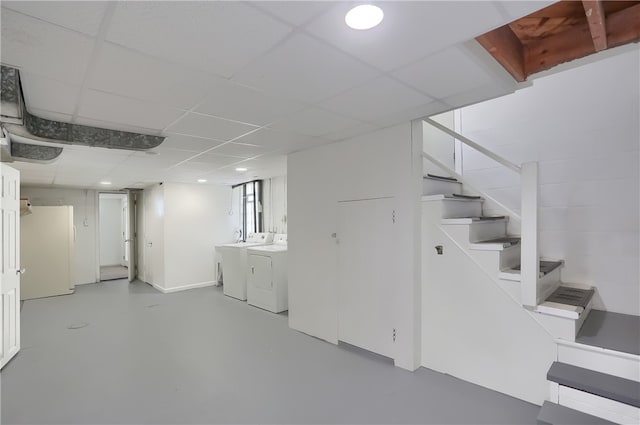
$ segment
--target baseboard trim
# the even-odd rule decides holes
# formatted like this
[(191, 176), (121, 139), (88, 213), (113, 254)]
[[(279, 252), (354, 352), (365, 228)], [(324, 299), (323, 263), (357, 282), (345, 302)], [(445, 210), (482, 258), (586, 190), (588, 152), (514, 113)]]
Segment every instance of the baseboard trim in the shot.
[(214, 281), (206, 281), (208, 282), (203, 282), (192, 284), (184, 285), (176, 287), (168, 288), (164, 288), (154, 283), (152, 286), (159, 291), (166, 294), (171, 293), (192, 289), (200, 288), (205, 287), (213, 286), (217, 283)]

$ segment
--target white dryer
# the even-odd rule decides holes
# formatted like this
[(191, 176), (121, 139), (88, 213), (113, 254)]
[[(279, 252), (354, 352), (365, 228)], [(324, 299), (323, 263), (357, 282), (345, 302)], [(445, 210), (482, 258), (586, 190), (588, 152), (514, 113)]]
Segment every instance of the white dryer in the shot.
[(277, 234), (272, 245), (253, 247), (247, 250), (248, 260), (247, 303), (255, 306), (276, 313), (288, 310), (288, 283), (287, 260), (287, 234)]
[(246, 241), (232, 244), (221, 245), (216, 247), (222, 258), (223, 282), (223, 294), (242, 300), (247, 300), (247, 248), (271, 244), (273, 241), (274, 233), (254, 233), (248, 235)]

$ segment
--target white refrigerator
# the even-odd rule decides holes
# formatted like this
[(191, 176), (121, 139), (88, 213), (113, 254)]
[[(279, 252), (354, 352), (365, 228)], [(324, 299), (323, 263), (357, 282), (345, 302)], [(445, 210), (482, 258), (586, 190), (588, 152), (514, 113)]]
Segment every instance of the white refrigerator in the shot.
[(74, 243), (73, 206), (31, 206), (32, 213), (21, 217), (20, 255), (22, 267), (25, 271), (21, 278), (21, 300), (61, 295), (73, 293), (74, 289), (73, 271)]

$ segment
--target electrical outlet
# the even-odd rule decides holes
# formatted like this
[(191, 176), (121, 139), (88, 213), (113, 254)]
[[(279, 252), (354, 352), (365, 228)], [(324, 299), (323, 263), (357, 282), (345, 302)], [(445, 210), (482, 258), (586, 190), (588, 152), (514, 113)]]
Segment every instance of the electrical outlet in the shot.
[(90, 226), (89, 225), (88, 219), (86, 217), (83, 222), (83, 226), (86, 227)]

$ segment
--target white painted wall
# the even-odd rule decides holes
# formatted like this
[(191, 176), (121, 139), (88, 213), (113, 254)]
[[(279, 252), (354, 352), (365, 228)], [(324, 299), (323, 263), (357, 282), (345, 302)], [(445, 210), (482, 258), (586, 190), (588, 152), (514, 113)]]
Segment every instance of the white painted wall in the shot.
[(96, 274), (97, 266), (97, 240), (96, 207), (97, 195), (95, 190), (50, 188), (23, 186), (21, 190), (21, 196), (29, 198), (33, 206), (52, 206), (69, 205), (73, 206), (74, 218), (74, 225), (76, 229), (76, 240), (74, 246), (73, 271), (74, 284), (95, 283), (97, 278)]
[[(462, 134), (516, 163), (539, 160), (540, 192), (540, 248), (542, 256), (553, 259), (565, 259), (562, 280), (595, 285), (599, 292), (596, 308), (640, 316), (639, 241), (640, 147), (639, 100), (640, 50), (636, 48), (600, 61), (535, 80), (533, 86), (506, 96), (461, 109)], [(465, 148), (464, 155), (465, 175), (470, 181), (512, 208), (519, 209), (519, 180), (512, 172), (496, 168), (496, 164)]]
[(264, 228), (266, 232), (281, 233), (287, 233), (287, 176), (280, 176), (264, 180), (263, 201), (264, 199)]
[(213, 284), (215, 280), (214, 246), (232, 242), (234, 229), (233, 224), (233, 216), (229, 215), (229, 200), (232, 188), (223, 186), (185, 184), (165, 184), (165, 253), (166, 273), (164, 290), (172, 290)]
[(99, 257), (101, 266), (114, 265), (120, 265), (123, 261), (122, 214), (123, 201), (122, 198), (110, 197), (105, 197), (101, 195), (99, 201)]
[(408, 123), (337, 143), (291, 154), (288, 158), (288, 195), (287, 199), (289, 238), (289, 323), (292, 328), (337, 344), (337, 248), (332, 233), (337, 231), (337, 202), (343, 200), (394, 197), (396, 204), (396, 218), (397, 244), (389, 247), (389, 255), (395, 257), (397, 267), (394, 281), (389, 283), (393, 288), (392, 308), (397, 334), (394, 357), (396, 365), (409, 369), (419, 367), (419, 327), (420, 277), (419, 268), (420, 242), (419, 197), (422, 171), (421, 164), (422, 139), (412, 141), (412, 126)]
[(233, 241), (235, 226), (235, 215), (230, 213), (231, 188), (222, 186), (165, 183), (144, 190), (141, 203), (143, 215), (140, 227), (144, 247), (141, 264), (141, 279), (153, 285), (164, 292), (170, 292), (215, 284), (215, 246)]

